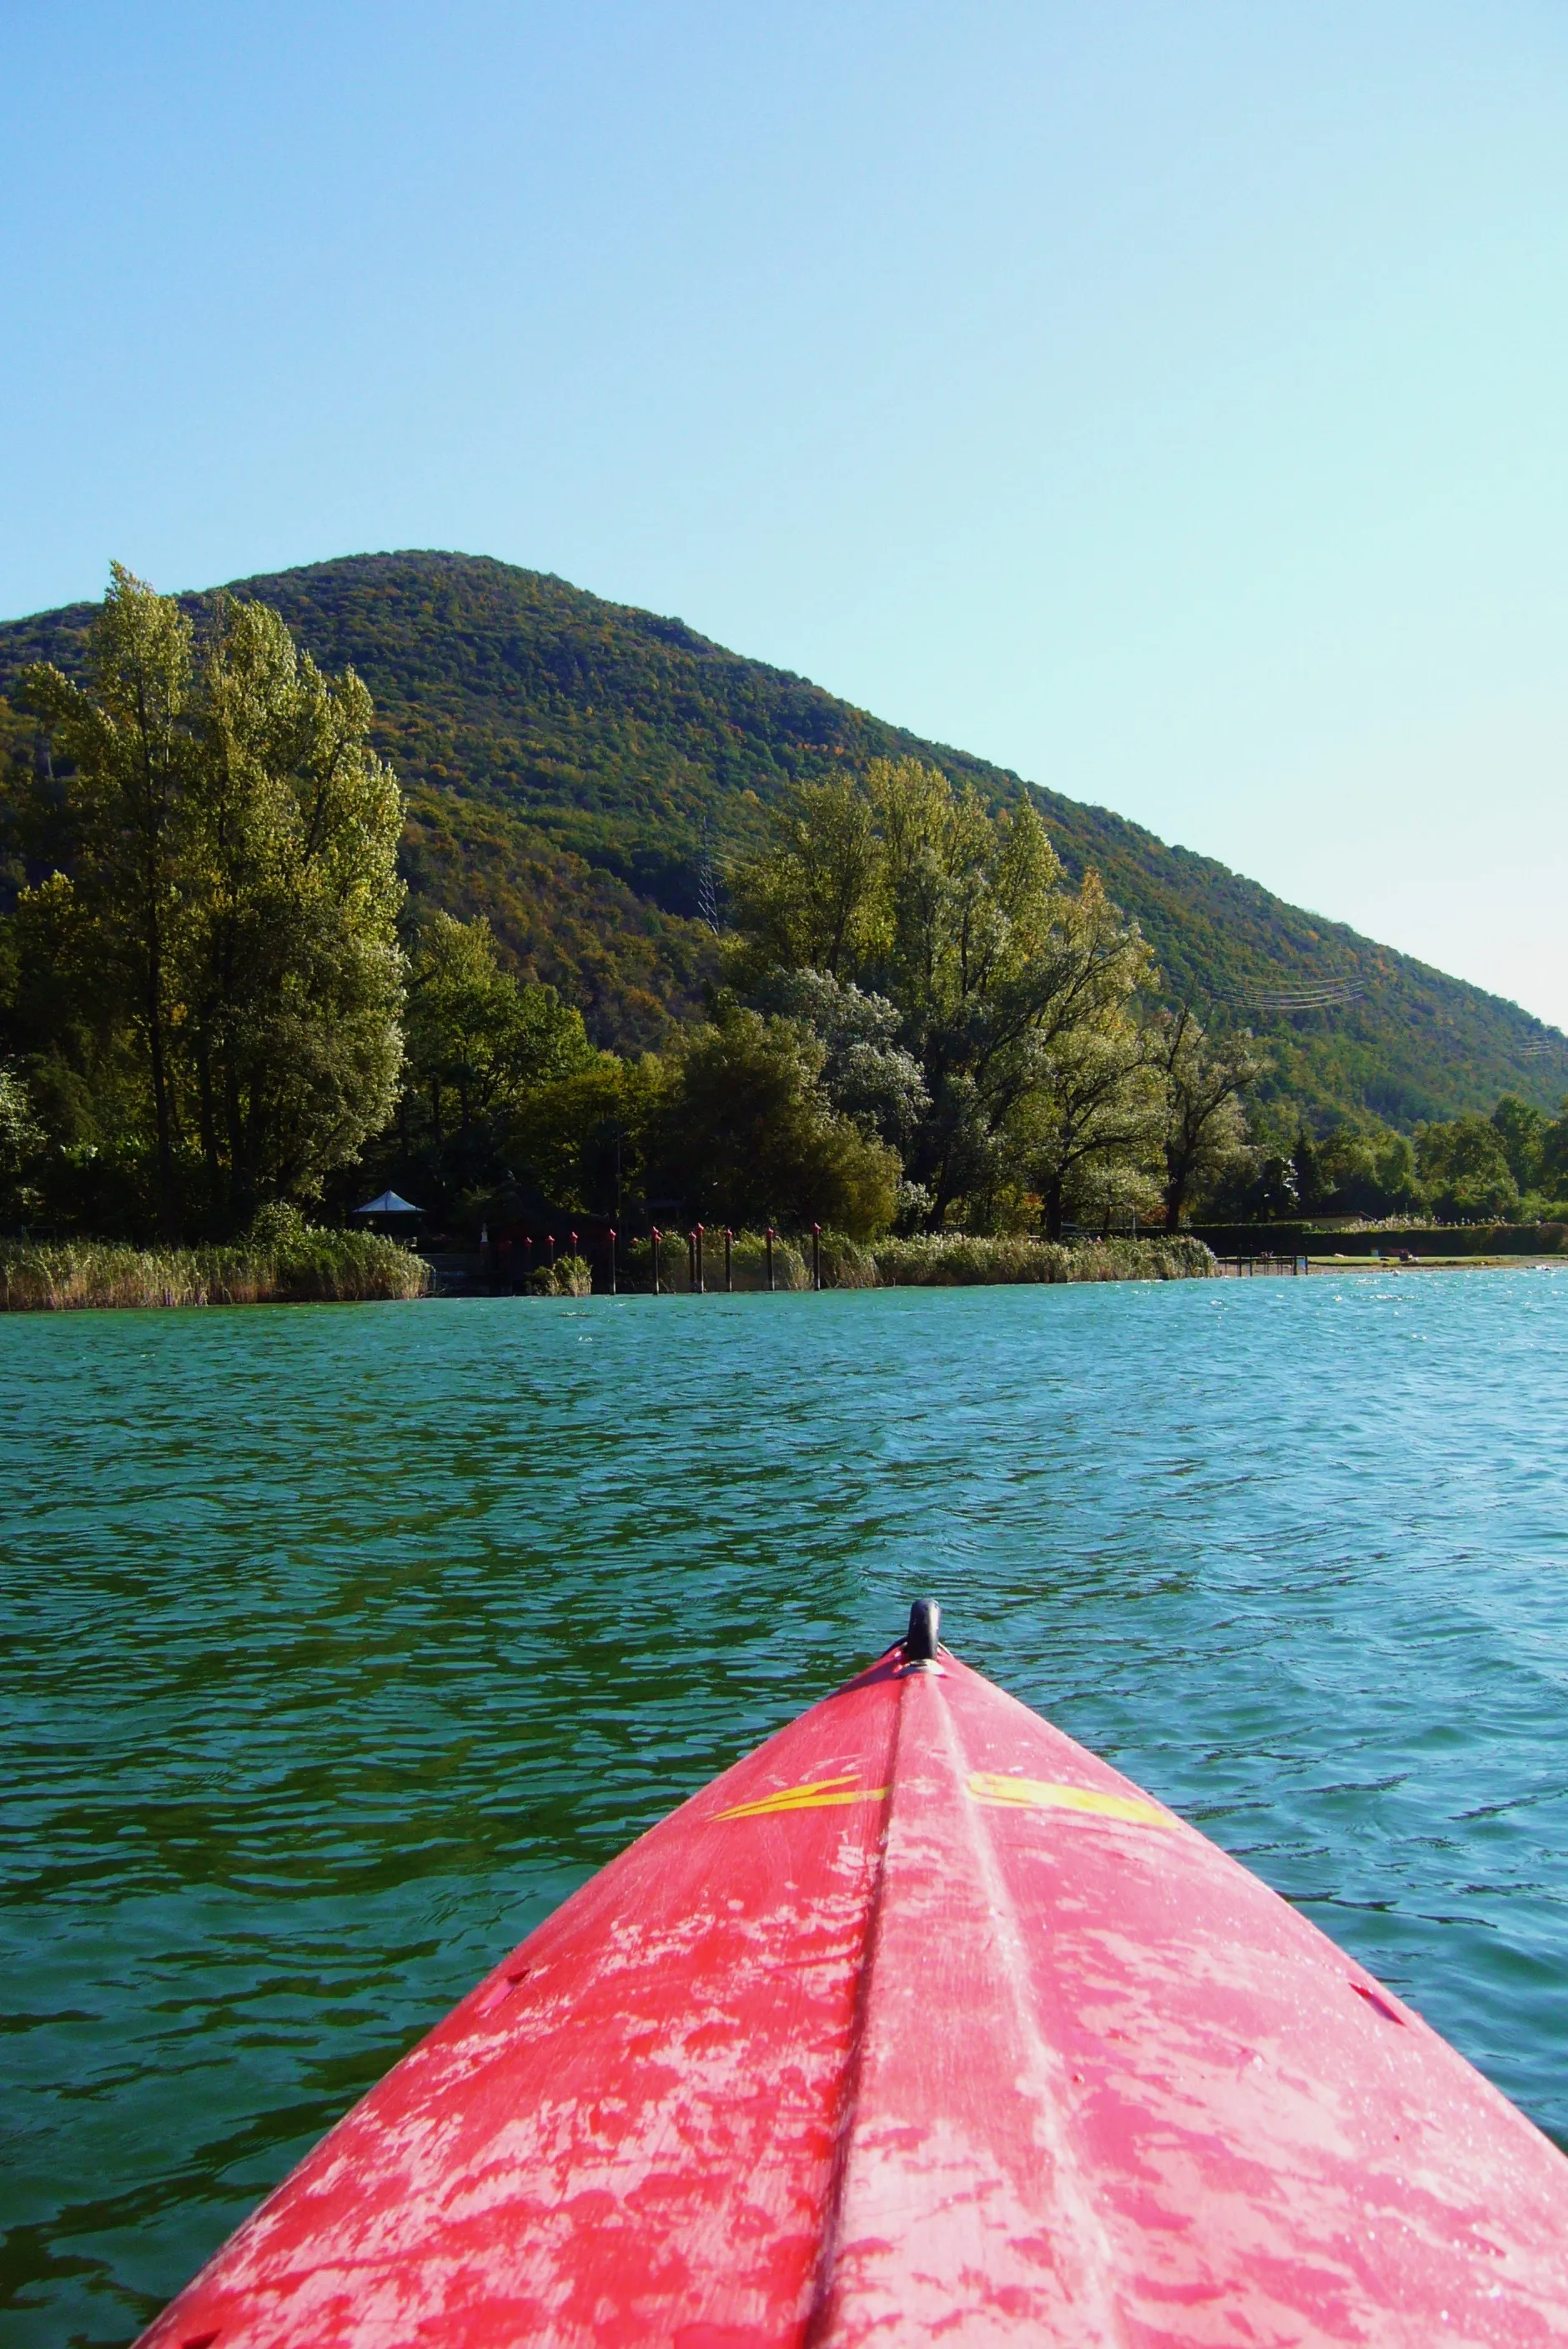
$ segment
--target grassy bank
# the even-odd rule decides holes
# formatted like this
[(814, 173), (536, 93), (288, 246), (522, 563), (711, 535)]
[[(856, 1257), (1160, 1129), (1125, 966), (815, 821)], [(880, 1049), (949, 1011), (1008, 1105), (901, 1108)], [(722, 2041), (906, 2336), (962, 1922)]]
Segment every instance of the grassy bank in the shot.
[(271, 1247), (253, 1240), (227, 1247), (152, 1249), (85, 1240), (50, 1245), (0, 1241), (0, 1311), (221, 1305), (284, 1302), (405, 1299), (424, 1295), (432, 1284), (428, 1266), (391, 1239), (367, 1233), (304, 1229)]

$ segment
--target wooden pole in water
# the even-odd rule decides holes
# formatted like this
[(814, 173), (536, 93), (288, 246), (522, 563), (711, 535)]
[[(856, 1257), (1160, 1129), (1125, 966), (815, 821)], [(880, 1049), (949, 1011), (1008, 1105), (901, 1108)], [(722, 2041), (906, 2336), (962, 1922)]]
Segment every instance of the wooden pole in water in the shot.
[(653, 1272), (653, 1293), (656, 1296), (660, 1291), (660, 1251), (661, 1233), (657, 1227), (653, 1227), (651, 1233)]
[(766, 1270), (767, 1288), (769, 1293), (774, 1292), (775, 1285), (773, 1248), (775, 1235), (773, 1227), (768, 1227), (765, 1236)]
[(613, 1296), (617, 1295), (616, 1276), (616, 1246), (617, 1235), (614, 1227), (610, 1227), (608, 1234), (609, 1257), (608, 1260), (609, 1280), (609, 1293)]
[(727, 1294), (732, 1293), (733, 1289), (731, 1260), (733, 1232), (729, 1227), (726, 1227), (724, 1235), (725, 1247), (725, 1290)]
[(696, 1226), (695, 1238), (695, 1286), (696, 1293), (701, 1295), (706, 1293), (704, 1261), (704, 1243), (705, 1228), (700, 1223)]
[(814, 1291), (820, 1291), (821, 1287), (820, 1268), (820, 1226), (814, 1223), (812, 1226), (812, 1258), (813, 1288)]

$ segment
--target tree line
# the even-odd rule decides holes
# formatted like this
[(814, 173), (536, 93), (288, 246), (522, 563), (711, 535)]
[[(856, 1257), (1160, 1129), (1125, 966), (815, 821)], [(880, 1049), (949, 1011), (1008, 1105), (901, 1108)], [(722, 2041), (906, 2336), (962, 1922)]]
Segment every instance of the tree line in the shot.
[(1302, 1127), (1288, 1147), (1259, 1145), (1231, 1167), (1212, 1204), (1217, 1219), (1243, 1221), (1317, 1216), (1428, 1217), (1445, 1222), (1527, 1222), (1568, 1219), (1568, 1100), (1553, 1119), (1514, 1094), (1503, 1094), (1491, 1113), (1470, 1112), (1452, 1120), (1418, 1123), (1408, 1135), (1368, 1119), (1346, 1120), (1323, 1138)]
[(651, 1201), (706, 1222), (828, 1224), (860, 1237), (883, 1231), (1124, 1229), (1140, 1220), (1176, 1227), (1201, 1205), (1267, 1215), (1359, 1199), (1519, 1199), (1563, 1163), (1553, 1127), (1521, 1104), (1408, 1137), (1351, 1130), (1281, 1151), (1248, 1142), (1244, 1098), (1264, 1062), (1246, 1030), (1208, 1033), (1189, 1009), (1163, 1004), (1150, 948), (1091, 874), (1071, 885), (1030, 802), (996, 812), (936, 769), (905, 758), (786, 792), (763, 846), (731, 873), (721, 975), (702, 1018), (641, 1055), (595, 1050), (578, 1008), (505, 966), (486, 922), (410, 913), (396, 866), (404, 806), (396, 779), (372, 750), (370, 697), (355, 675), (324, 676), (267, 607), (219, 595), (195, 619), (119, 567), (92, 633), (85, 682), (35, 667), (21, 691), (36, 730), (22, 842), (35, 877), (0, 924), (0, 1215), (68, 1229), (223, 1236), (279, 1199), (340, 1213), (389, 1181), (445, 1221), (476, 1223), (492, 1203), (520, 1196), (624, 1220)]

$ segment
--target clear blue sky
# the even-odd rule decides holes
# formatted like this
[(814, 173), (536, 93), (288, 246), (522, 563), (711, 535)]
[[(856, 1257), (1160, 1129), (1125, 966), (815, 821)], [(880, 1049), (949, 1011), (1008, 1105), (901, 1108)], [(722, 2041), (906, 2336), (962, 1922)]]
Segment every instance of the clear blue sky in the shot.
[(1095, 0), (964, 5), (57, 5), (9, 0), (0, 12), (5, 125), (0, 168), (8, 357), (0, 390), (0, 615), (99, 593), (112, 555), (170, 589), (364, 549), (431, 545), (492, 554), (665, 613), (906, 724), (1123, 813), (1568, 1025), (1568, 12), (1546, 0)]

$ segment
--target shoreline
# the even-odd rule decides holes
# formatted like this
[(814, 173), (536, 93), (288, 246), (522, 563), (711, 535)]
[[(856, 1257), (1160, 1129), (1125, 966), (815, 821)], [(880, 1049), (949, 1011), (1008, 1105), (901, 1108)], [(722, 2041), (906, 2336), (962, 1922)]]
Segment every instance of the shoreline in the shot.
[[(413, 1301), (433, 1298), (595, 1294), (587, 1265), (573, 1258), (576, 1278), (544, 1290), (513, 1289), (480, 1278), (449, 1286), (432, 1262), (385, 1237), (308, 1229), (289, 1247), (275, 1252), (252, 1247), (145, 1249), (108, 1242), (0, 1243), (0, 1313), (117, 1309), (182, 1309), (219, 1306), (322, 1302)], [(1220, 1269), (1206, 1245), (1191, 1237), (1052, 1242), (1023, 1236), (944, 1236), (860, 1245), (822, 1236), (822, 1290), (944, 1287), (1035, 1286), (1213, 1278)], [(799, 1246), (779, 1244), (779, 1293), (810, 1292), (811, 1283)], [(656, 1294), (693, 1294), (680, 1254), (673, 1250)], [(614, 1292), (625, 1296), (655, 1294), (651, 1283), (634, 1274)], [(753, 1267), (735, 1293), (766, 1293)], [(705, 1293), (725, 1293), (714, 1280)]]
[(1434, 1270), (1563, 1268), (1568, 1262), (1563, 1255), (1503, 1254), (1413, 1255), (1408, 1260), (1358, 1255), (1314, 1256), (1305, 1259), (1313, 1271), (1409, 1274)]

